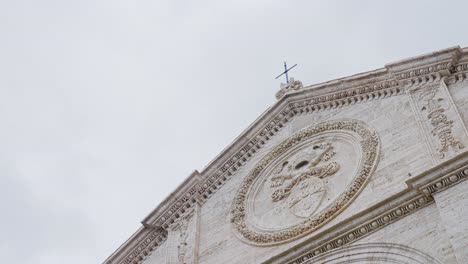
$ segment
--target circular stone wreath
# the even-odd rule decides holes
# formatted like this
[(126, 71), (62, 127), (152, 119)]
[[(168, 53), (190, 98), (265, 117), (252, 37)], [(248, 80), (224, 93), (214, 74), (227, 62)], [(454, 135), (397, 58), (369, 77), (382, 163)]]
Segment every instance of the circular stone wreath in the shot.
[[(361, 121), (350, 119), (341, 119), (339, 120), (327, 121), (311, 126), (300, 131), (278, 145), (260, 161), (256, 165), (243, 181), (233, 202), (231, 212), (231, 219), (234, 233), (242, 240), (250, 244), (260, 246), (266, 246), (275, 245), (291, 241), (300, 237), (307, 235), (325, 224), (336, 216), (350, 204), (363, 188), (369, 177), (374, 171), (377, 165), (380, 148), (380, 142), (377, 133), (369, 128)], [(362, 161), (354, 178), (341, 194), (330, 204), (317, 214), (315, 214), (297, 224), (279, 231), (259, 231), (250, 227), (246, 220), (246, 215), (247, 201), (253, 186), (256, 182), (264, 170), (273, 162), (289, 150), (305, 141), (323, 133), (341, 132), (353, 133), (359, 140), (362, 153)]]

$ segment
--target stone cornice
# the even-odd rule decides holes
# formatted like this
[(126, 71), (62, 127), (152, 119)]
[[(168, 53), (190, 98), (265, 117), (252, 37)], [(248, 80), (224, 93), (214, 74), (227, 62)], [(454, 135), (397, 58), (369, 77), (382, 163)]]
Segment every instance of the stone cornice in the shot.
[[(192, 206), (186, 206), (191, 205), (195, 203), (196, 195), (199, 191), (200, 187), (200, 174), (196, 169), (183, 183), (178, 186), (174, 192), (173, 192), (157, 207), (146, 217), (142, 221), (142, 225), (149, 227), (159, 227), (163, 225), (155, 225), (155, 223), (165, 223), (169, 218), (176, 219), (188, 209)], [(157, 221), (158, 217), (165, 214), (168, 216), (165, 219), (163, 215), (163, 217)], [(167, 228), (167, 224), (162, 227)], [(170, 225), (173, 221), (169, 221)]]
[(468, 163), (468, 151), (456, 157), (441, 164), (436, 167), (425, 172), (407, 181), (407, 183), (411, 188), (419, 190), (419, 192), (427, 196), (430, 196), (434, 194), (442, 191), (464, 180), (468, 177), (468, 166), (466, 166)]
[(417, 78), (436, 73), (443, 75), (449, 75), (452, 68), (458, 61), (462, 52), (459, 46), (457, 46), (430, 53), (387, 64), (385, 67), (399, 80), (405, 80)]
[(116, 263), (129, 264), (140, 263), (147, 257), (159, 246), (167, 239), (167, 230), (159, 228), (142, 227), (136, 232), (121, 246), (110, 256), (103, 263)]
[(468, 178), (468, 151), (454, 158), (408, 180), (406, 189), (353, 216), (330, 228), (322, 231), (284, 252), (267, 260), (263, 264), (281, 264), (286, 263), (290, 264), (313, 263), (309, 261), (318, 256), (335, 249), (340, 248), (368, 235), (430, 204), (434, 201), (432, 194), (442, 191)]
[[(315, 85), (308, 86), (293, 92), (283, 95), (272, 107), (268, 109), (250, 126), (211, 162), (200, 173), (194, 172), (167, 198), (142, 221), (144, 228), (136, 233), (104, 263), (140, 263), (147, 252), (151, 253), (155, 247), (151, 246), (163, 235), (156, 235), (157, 232), (165, 233), (170, 224), (196, 203), (202, 204), (214, 193), (248, 161), (277, 133), (298, 115), (312, 113), (324, 110), (344, 107), (351, 105), (398, 95), (403, 93), (405, 87), (413, 85), (425, 80), (442, 76), (447, 76), (450, 80), (454, 78), (458, 81), (464, 79), (468, 70), (468, 60), (464, 63), (457, 61), (464, 61), (461, 54), (467, 53), (459, 47), (455, 47), (389, 64), (384, 68), (347, 77)], [(147, 244), (144, 239), (149, 231), (155, 233)], [(133, 260), (126, 262), (131, 256)], [(140, 253), (135, 253), (140, 248)]]

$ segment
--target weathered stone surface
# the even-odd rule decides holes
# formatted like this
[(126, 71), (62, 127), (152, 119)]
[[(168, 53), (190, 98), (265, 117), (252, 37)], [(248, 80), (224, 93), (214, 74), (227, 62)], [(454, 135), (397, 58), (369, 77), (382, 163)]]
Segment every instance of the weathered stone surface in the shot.
[(297, 86), (283, 87), (277, 96), (279, 100), (201, 172), (195, 172), (142, 222), (144, 226), (104, 263), (128, 264), (181, 263), (353, 263), (468, 263), (468, 230), (465, 222), (468, 218), (468, 135), (466, 127), (468, 120), (468, 50), (455, 47), (389, 64), (381, 69), (317, 85), (305, 86), (296, 81)]
[(468, 223), (467, 225), (468, 217), (468, 180), (455, 186), (449, 191), (440, 192), (434, 195), (437, 207), (442, 221), (441, 221), (446, 230), (449, 239), (451, 243), (457, 259), (459, 263), (468, 263)]

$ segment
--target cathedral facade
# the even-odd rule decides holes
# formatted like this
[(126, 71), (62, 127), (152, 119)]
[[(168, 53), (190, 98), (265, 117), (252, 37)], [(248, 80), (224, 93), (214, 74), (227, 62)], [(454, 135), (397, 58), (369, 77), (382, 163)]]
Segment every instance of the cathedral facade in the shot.
[(142, 227), (106, 260), (104, 264), (126, 264), (187, 263), (204, 264), (225, 263), (302, 264), (315, 263), (324, 264), (353, 263), (460, 264), (468, 263), (468, 180), (468, 74), (468, 48), (454, 47), (388, 64), (383, 68), (315, 85), (305, 86), (299, 81), (291, 80), (276, 95), (277, 101), (201, 172), (195, 171), (142, 221)]

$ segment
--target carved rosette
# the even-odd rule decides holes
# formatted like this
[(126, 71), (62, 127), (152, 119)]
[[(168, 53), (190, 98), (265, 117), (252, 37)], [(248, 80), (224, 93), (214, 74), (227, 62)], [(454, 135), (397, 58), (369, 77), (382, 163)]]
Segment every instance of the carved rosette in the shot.
[(255, 166), (243, 181), (233, 202), (231, 213), (231, 220), (234, 233), (243, 241), (250, 244), (260, 246), (267, 246), (285, 243), (306, 235), (321, 227), (335, 217), (350, 204), (364, 187), (366, 182), (377, 166), (380, 149), (379, 135), (360, 121), (348, 119), (323, 122), (304, 129), (282, 142), (262, 159)]

